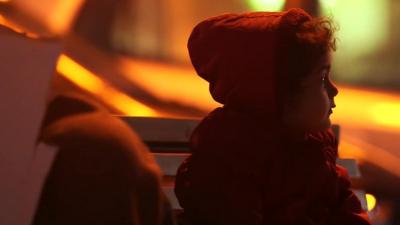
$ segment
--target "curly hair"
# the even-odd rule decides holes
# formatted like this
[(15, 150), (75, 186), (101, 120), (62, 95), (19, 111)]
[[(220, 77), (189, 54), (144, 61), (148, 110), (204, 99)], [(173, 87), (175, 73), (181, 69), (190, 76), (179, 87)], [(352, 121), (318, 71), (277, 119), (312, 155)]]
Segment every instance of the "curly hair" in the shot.
[(336, 50), (336, 38), (334, 34), (337, 29), (336, 25), (333, 23), (332, 19), (328, 18), (316, 18), (302, 24), (299, 28), (300, 29), (296, 32), (296, 36), (298, 43), (302, 45), (308, 49), (308, 50), (318, 54), (322, 54), (327, 52)]
[(284, 32), (283, 40), (281, 46), (279, 65), (283, 84), (286, 91), (289, 87), (289, 91), (295, 94), (301, 89), (300, 82), (308, 75), (309, 75), (314, 68), (316, 64), (324, 55), (336, 50), (336, 44), (337, 40), (335, 34), (337, 28), (331, 18), (313, 18), (309, 17), (300, 23), (290, 25), (285, 28), (290, 30)]

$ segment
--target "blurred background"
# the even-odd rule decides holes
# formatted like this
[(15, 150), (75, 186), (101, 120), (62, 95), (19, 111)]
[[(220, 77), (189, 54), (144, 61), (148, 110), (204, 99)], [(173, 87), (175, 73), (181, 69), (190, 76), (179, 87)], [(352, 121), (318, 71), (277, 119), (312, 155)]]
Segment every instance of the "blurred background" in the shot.
[(208, 84), (197, 76), (191, 66), (186, 47), (187, 39), (193, 27), (202, 20), (208, 17), (227, 12), (268, 11), (279, 11), (294, 7), (301, 7), (314, 16), (329, 16), (338, 24), (338, 49), (334, 55), (333, 78), (338, 85), (340, 92), (336, 99), (337, 107), (334, 111), (333, 122), (341, 126), (340, 145), (340, 158), (355, 158), (359, 163), (362, 179), (353, 180), (355, 188), (362, 188), (368, 192), (369, 213), (375, 224), (400, 225), (400, 30), (397, 23), (400, 19), (400, 1), (395, 0), (212, 0), (38, 0), (0, 0), (0, 23), (31, 38), (44, 40), (59, 39), (64, 42), (64, 52), (59, 59), (52, 85), (52, 94), (73, 90), (83, 93), (102, 102), (114, 115), (179, 118), (201, 118), (218, 105), (208, 94)]

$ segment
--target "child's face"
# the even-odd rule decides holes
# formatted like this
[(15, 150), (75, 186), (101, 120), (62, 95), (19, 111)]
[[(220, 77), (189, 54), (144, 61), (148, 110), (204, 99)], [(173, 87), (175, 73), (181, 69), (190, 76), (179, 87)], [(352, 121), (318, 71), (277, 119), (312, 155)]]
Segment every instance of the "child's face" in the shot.
[(331, 123), (329, 117), (332, 112), (332, 108), (335, 108), (334, 98), (338, 93), (337, 89), (330, 79), (331, 57), (331, 52), (322, 57), (310, 74), (305, 78), (301, 84), (302, 90), (299, 95), (294, 98), (291, 103), (286, 105), (287, 110), (286, 121), (291, 128), (299, 129), (302, 131), (311, 132), (315, 132), (324, 130), (330, 127)]

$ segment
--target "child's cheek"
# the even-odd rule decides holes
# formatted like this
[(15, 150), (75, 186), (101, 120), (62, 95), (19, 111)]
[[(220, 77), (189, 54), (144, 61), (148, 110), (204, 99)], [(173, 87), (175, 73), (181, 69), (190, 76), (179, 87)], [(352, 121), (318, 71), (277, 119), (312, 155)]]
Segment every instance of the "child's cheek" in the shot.
[(322, 119), (328, 118), (329, 116), (330, 104), (331, 106), (330, 101), (327, 93), (325, 91), (321, 93), (320, 98), (319, 105), (320, 103), (319, 109), (320, 107), (320, 114)]
[(314, 113), (313, 117), (315, 121), (316, 120), (317, 123), (321, 121), (321, 120), (325, 120), (329, 115), (329, 108), (330, 104), (328, 96), (326, 92), (327, 91), (321, 91), (321, 90), (313, 94), (311, 102), (312, 100), (313, 102), (313, 109)]

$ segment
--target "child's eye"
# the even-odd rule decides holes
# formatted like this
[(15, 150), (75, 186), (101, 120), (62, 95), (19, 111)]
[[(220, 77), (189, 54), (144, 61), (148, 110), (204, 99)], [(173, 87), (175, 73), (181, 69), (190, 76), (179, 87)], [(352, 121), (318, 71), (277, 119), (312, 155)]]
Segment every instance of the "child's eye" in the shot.
[(322, 73), (322, 78), (321, 76), (322, 81), (327, 81), (328, 80), (329, 72), (328, 70), (324, 70)]
[(326, 86), (329, 80), (328, 81), (329, 78), (328, 77), (329, 73), (327, 72), (326, 72), (322, 75), (321, 80), (322, 85)]
[(321, 78), (322, 83), (325, 83), (327, 80), (327, 75), (328, 74), (324, 73)]

